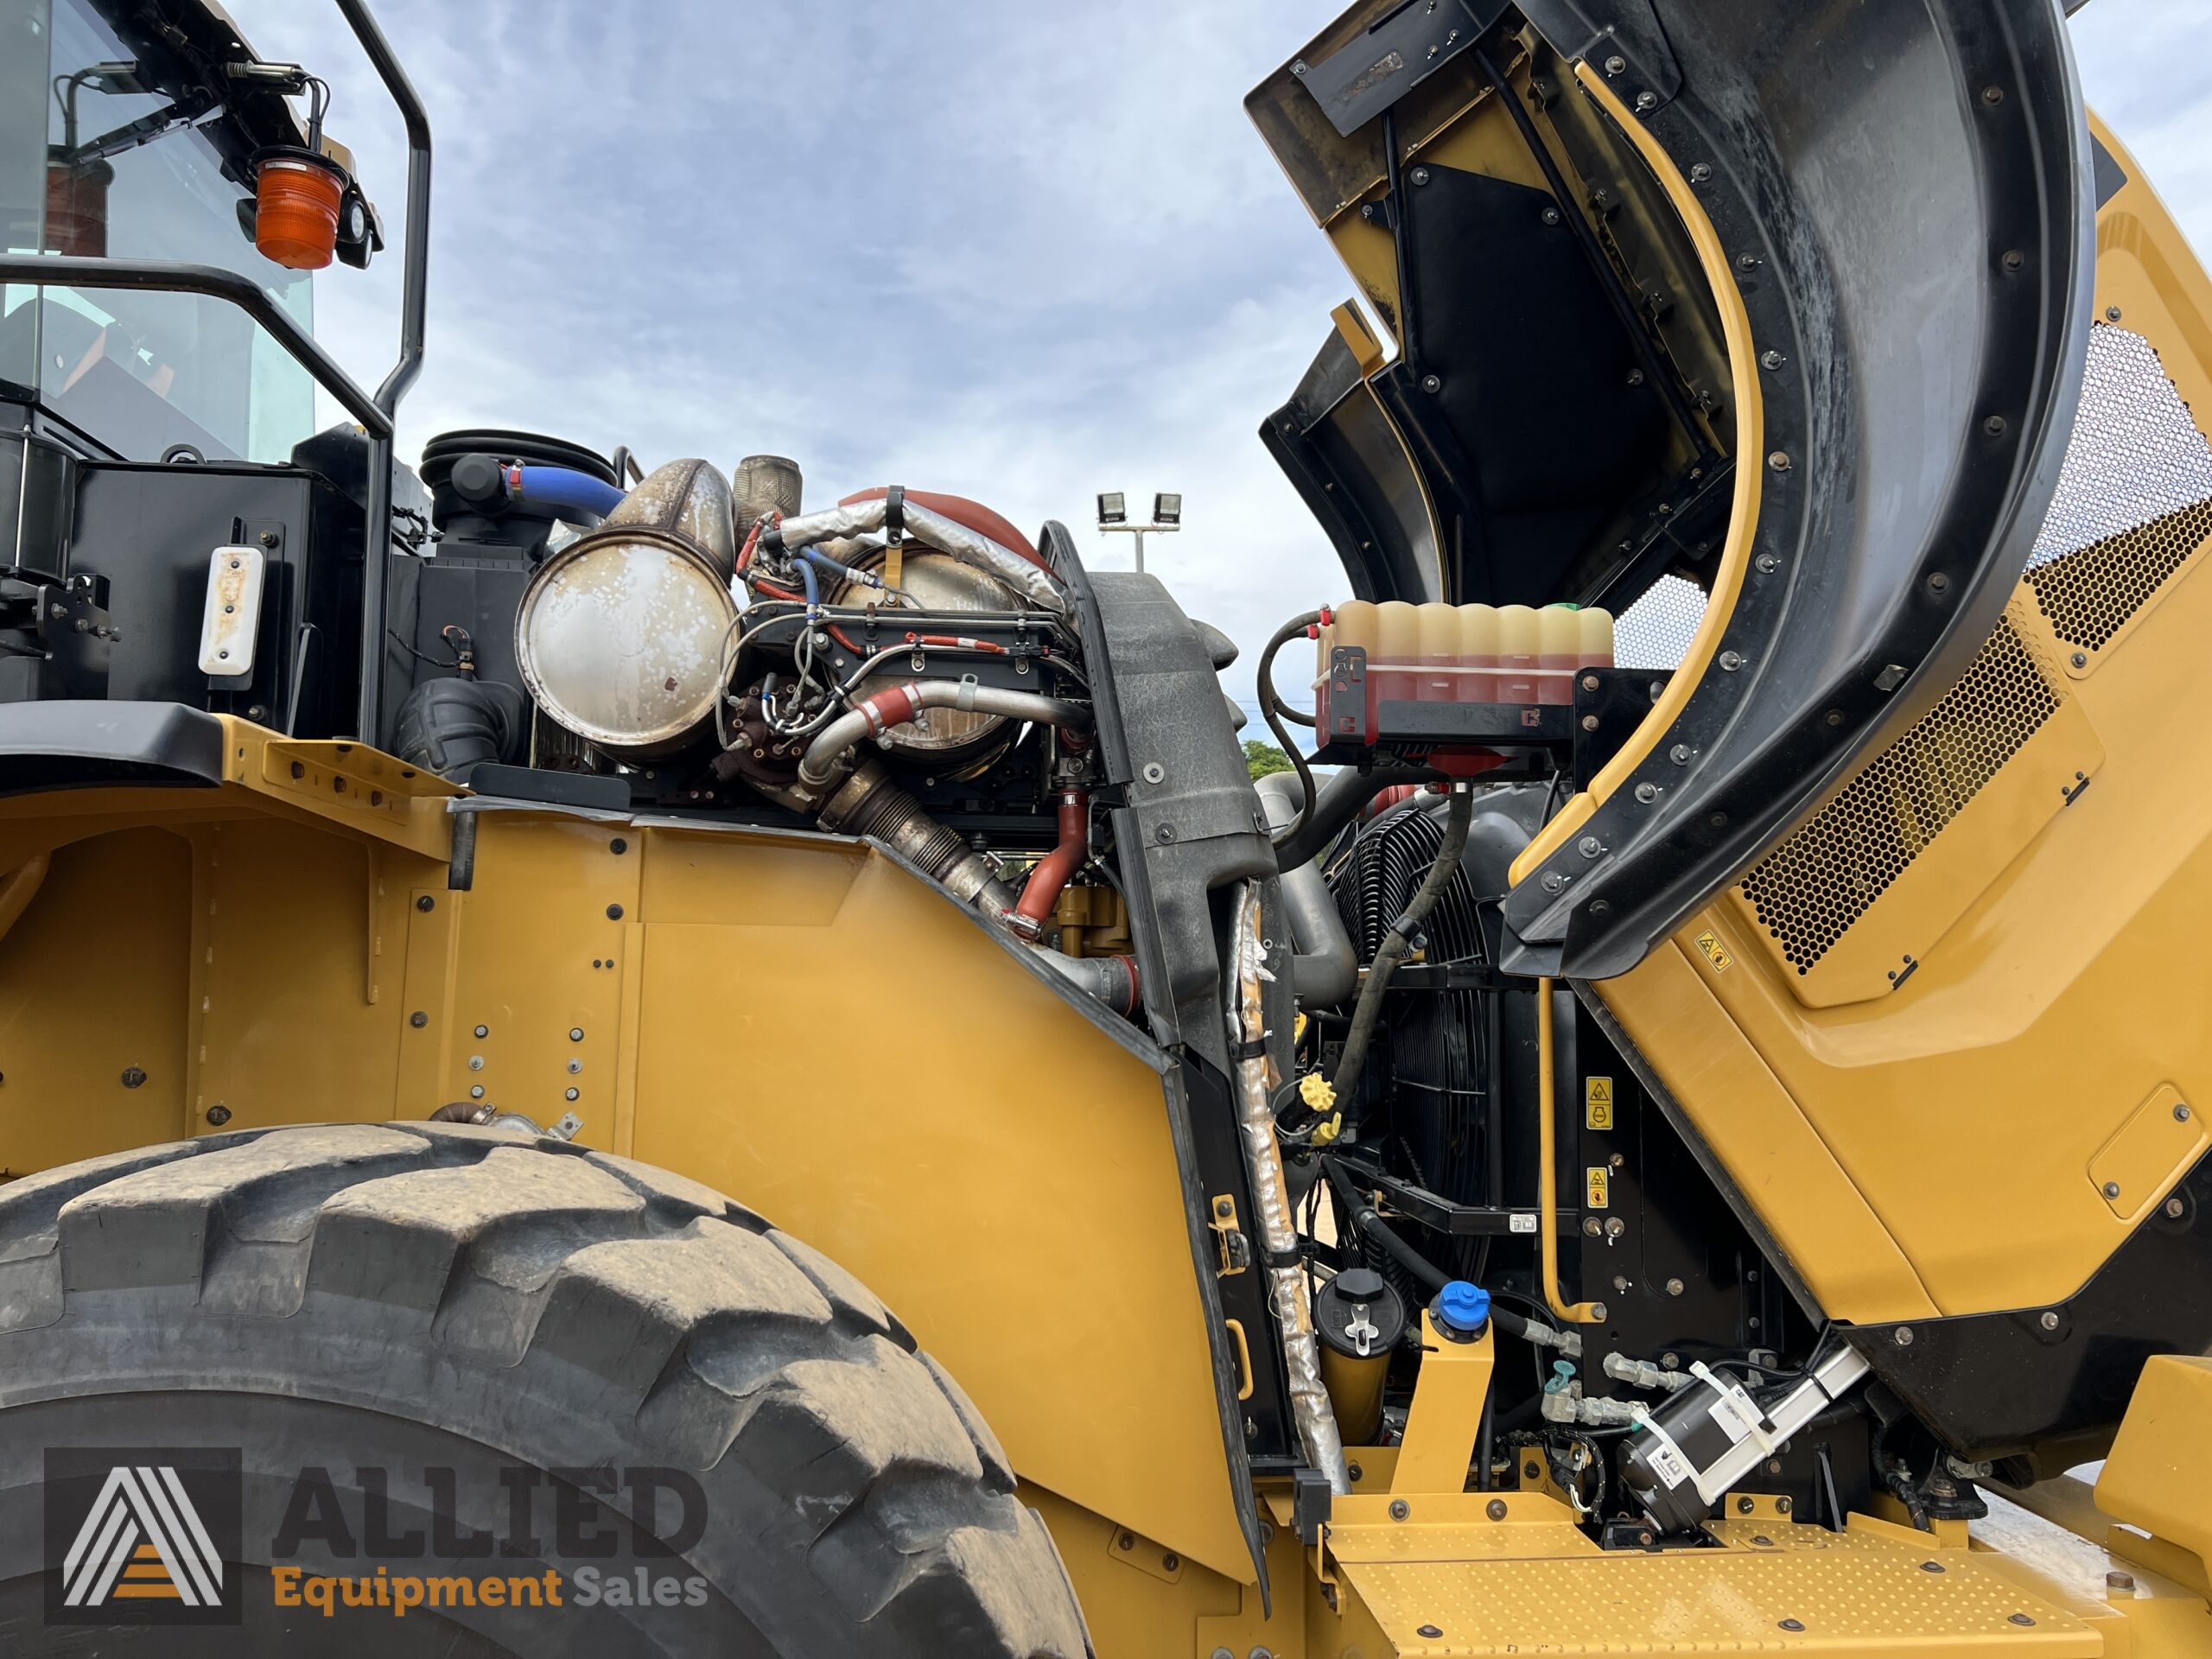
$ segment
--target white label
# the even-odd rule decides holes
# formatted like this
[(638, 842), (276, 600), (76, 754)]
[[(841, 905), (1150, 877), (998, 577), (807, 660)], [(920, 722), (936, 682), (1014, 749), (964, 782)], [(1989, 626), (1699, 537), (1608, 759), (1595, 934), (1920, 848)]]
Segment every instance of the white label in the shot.
[(1535, 1213), (1511, 1213), (1509, 1217), (1509, 1230), (1514, 1234), (1535, 1234), (1539, 1230), (1539, 1218)]
[(1739, 1389), (1718, 1395), (1707, 1409), (1711, 1418), (1728, 1436), (1732, 1443), (1739, 1443), (1752, 1433), (1758, 1426), (1761, 1416), (1756, 1406)]
[(198, 664), (201, 672), (211, 677), (241, 677), (252, 673), (264, 570), (264, 555), (257, 547), (227, 546), (216, 549), (212, 555)]
[(1661, 1443), (1647, 1449), (1647, 1463), (1670, 1490), (1691, 1481), (1692, 1472), (1686, 1460), (1671, 1443)]

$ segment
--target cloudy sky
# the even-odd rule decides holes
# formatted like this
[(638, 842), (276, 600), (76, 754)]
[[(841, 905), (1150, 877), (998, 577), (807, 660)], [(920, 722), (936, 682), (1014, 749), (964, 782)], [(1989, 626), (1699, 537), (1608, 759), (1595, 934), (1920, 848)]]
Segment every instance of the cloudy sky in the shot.
[[(1096, 490), (1183, 491), (1187, 529), (1148, 553), (1188, 607), (1247, 644), (1240, 676), (1281, 617), (1342, 594), (1333, 555), (1253, 435), (1308, 363), (1351, 284), (1244, 119), (1242, 96), (1338, 11), (1342, 0), (1145, 0), (1049, 8), (1008, 0), (379, 0), (378, 15), (429, 108), (436, 139), (429, 363), (402, 413), (403, 454), (437, 431), (468, 425), (523, 426), (658, 461), (702, 454), (724, 467), (762, 449), (800, 460), (813, 505), (864, 486), (893, 482), (976, 495), (1026, 526), (1063, 518), (1095, 564), (1128, 561), (1127, 543), (1090, 528)], [(2094, 0), (2072, 26), (2090, 96), (2203, 245), (2212, 249), (2212, 81), (2202, 65), (2203, 0)], [(323, 0), (228, 0), (260, 52), (308, 61), (334, 85), (332, 121), (395, 227), (404, 199), (403, 137), (349, 34)], [(367, 275), (336, 270), (321, 283), (319, 331), (364, 382), (379, 378), (393, 354), (399, 261), (388, 257)]]

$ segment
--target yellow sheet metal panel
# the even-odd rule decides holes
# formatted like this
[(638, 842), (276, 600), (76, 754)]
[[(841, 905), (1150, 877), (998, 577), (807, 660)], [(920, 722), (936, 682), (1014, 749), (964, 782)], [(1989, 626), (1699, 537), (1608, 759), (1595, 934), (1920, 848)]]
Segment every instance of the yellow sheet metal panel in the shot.
[(1726, 1167), (1792, 1268), (1831, 1316), (1864, 1323), (1926, 1318), (1936, 1310), (1895, 1238), (1751, 1041), (1717, 999), (1717, 987), (1752, 974), (1723, 944), (1710, 917), (1659, 949), (1629, 975), (1593, 988), (1638, 1054), (1656, 1071), (1699, 1135)]
[(1489, 1392), (1494, 1362), (1494, 1333), (1488, 1329), (1473, 1343), (1458, 1339), (1439, 1331), (1429, 1313), (1421, 1311), (1422, 1361), (1390, 1484), (1394, 1494), (1460, 1493), (1467, 1484), (1484, 1404)]
[(1913, 971), (1993, 879), (2100, 772), (2105, 748), (2067, 686), (2049, 630), (2024, 592), (1963, 678), (1917, 723), (1764, 857), (1728, 893), (1801, 1002), (1820, 1008), (1885, 996)]
[(657, 828), (646, 832), (634, 1154), (727, 1191), (831, 1255), (882, 1295), (973, 1395), (1024, 1477), (1212, 1569), (1242, 1580), (1252, 1572), (1236, 1520), (1187, 1217), (1158, 1073), (1144, 1058), (1067, 1004), (964, 912), (879, 855), (831, 842), (694, 836)]
[(2212, 1142), (2206, 1132), (2204, 1119), (2171, 1084), (2163, 1084), (2091, 1159), (2087, 1172), (2089, 1182), (2119, 1219), (2130, 1224), (2142, 1218), (2202, 1157)]
[(1401, 1656), (1678, 1654), (1683, 1651), (1912, 1656), (1916, 1659), (1985, 1653), (2085, 1659), (2105, 1652), (2103, 1638), (2082, 1619), (2016, 1586), (1962, 1551), (1932, 1552), (1888, 1542), (1878, 1548), (1707, 1549), (1659, 1553), (1614, 1552), (1579, 1558), (1347, 1563), (1344, 1578)]
[(2212, 1580), (2212, 1357), (2156, 1356), (2146, 1361), (2114, 1445), (2096, 1484), (2096, 1505), (2126, 1525), (2138, 1528), (2198, 1556), (2208, 1580)]
[(0, 1166), (15, 1177), (124, 1147), (177, 1138), (188, 1089), (186, 1014), (191, 938), (191, 849), (184, 840), (157, 828), (136, 828), (92, 836), (55, 849), (45, 878), (0, 945)]

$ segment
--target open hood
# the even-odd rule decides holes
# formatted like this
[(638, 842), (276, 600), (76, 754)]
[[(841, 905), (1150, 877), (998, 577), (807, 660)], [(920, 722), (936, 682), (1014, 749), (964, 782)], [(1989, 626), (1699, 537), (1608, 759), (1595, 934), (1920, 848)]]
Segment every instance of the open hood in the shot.
[(1986, 640), (2025, 563), (2063, 462), (2087, 347), (2093, 246), (2092, 149), (2057, 0), (1823, 0), (1771, 8), (1723, 0), (1370, 0), (1347, 13), (1247, 99), (1254, 120), (1350, 271), (1394, 351), (1348, 306), (1303, 382), (1262, 434), (1333, 539), (1358, 597), (1505, 604), (1571, 601), (1623, 611), (1669, 575), (1704, 594), (1703, 620), (1636, 738), (1516, 865), (1507, 917), (1519, 969), (1600, 979), (1625, 970), (1785, 832), (1872, 747), (1917, 717)]

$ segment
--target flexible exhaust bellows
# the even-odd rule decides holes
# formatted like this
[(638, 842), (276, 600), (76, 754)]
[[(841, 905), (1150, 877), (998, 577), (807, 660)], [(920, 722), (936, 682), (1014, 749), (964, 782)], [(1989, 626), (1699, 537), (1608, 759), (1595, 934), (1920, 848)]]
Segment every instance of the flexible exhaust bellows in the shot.
[[(903, 531), (918, 543), (992, 575), (1032, 604), (1056, 613), (1065, 612), (1066, 601), (1057, 581), (1044, 566), (975, 530), (906, 498), (897, 505)], [(788, 519), (763, 536), (764, 545), (777, 545), (792, 550), (829, 541), (846, 539), (885, 530), (893, 508), (889, 498), (860, 501)]]

